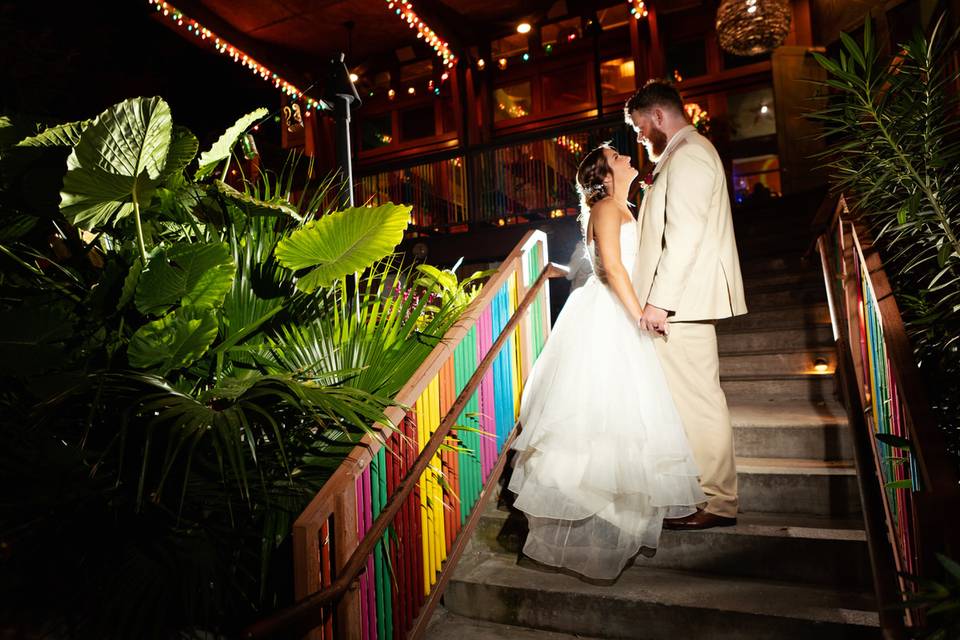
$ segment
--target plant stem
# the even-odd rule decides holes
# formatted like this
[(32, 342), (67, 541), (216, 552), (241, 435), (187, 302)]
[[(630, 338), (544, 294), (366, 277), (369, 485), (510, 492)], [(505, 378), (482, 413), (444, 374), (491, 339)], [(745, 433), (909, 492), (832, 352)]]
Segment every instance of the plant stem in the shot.
[(132, 191), (132, 200), (134, 207), (134, 215), (139, 248), (143, 265), (147, 266), (147, 256), (144, 239), (136, 187)]
[(949, 243), (953, 246), (955, 252), (960, 256), (960, 243), (950, 227), (949, 220), (938, 198), (930, 188), (928, 181), (923, 179), (918, 172), (893, 139), (876, 112), (868, 94), (860, 96), (862, 102), (869, 110), (871, 117), (883, 136), (886, 142), (906, 169), (914, 181), (925, 194)]

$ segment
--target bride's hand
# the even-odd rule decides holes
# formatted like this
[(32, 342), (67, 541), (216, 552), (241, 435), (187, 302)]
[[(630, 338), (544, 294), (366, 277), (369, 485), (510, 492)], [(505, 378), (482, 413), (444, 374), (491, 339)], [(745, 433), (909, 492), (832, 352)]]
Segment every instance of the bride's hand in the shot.
[(669, 330), (668, 325), (668, 312), (652, 305), (648, 303), (644, 308), (640, 319), (638, 325), (641, 330), (647, 331), (666, 336)]

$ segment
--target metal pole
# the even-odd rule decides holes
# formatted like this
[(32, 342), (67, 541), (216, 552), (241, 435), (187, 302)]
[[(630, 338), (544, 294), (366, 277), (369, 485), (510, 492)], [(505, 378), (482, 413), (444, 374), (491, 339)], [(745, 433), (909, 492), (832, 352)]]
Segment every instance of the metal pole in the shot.
[(351, 112), (353, 105), (360, 106), (361, 101), (345, 64), (345, 54), (341, 52), (330, 59), (324, 98), (334, 106), (333, 116), (336, 123), (336, 157), (341, 176), (341, 206), (346, 207), (354, 207), (354, 198), (352, 167), (352, 150), (350, 138), (350, 130)]
[(351, 108), (350, 101), (346, 96), (338, 95), (334, 102), (334, 117), (336, 124), (336, 157), (340, 172), (342, 185), (341, 198), (342, 207), (354, 207), (354, 195), (352, 169), (352, 154), (350, 136)]

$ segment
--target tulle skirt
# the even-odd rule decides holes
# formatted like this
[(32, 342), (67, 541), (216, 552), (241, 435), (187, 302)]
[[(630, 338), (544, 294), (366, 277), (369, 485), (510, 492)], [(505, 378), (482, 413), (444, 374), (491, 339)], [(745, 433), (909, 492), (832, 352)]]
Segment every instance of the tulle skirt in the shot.
[(697, 480), (698, 472), (650, 336), (639, 330), (613, 292), (592, 276), (585, 285), (571, 294), (524, 388), (520, 416), (522, 430), (513, 446), (518, 453), (509, 487), (516, 495), (514, 506), (526, 514), (530, 528), (523, 553), (541, 563), (570, 569), (591, 578), (613, 579), (642, 547), (656, 549), (664, 517), (679, 517), (694, 513), (697, 504), (706, 500)]

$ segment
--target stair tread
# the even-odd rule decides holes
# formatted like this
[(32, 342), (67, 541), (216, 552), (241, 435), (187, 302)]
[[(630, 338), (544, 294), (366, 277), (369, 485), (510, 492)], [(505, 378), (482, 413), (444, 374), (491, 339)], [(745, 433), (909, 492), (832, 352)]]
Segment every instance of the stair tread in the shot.
[(590, 598), (628, 602), (639, 602), (698, 610), (714, 610), (789, 619), (879, 627), (879, 621), (870, 594), (826, 587), (730, 576), (721, 576), (643, 566), (642, 559), (624, 571), (614, 584), (592, 584), (571, 575), (527, 562), (518, 565), (515, 555), (504, 553), (489, 553), (452, 577), (455, 581), (512, 589), (573, 595), (587, 606)]
[[(703, 531), (709, 535), (740, 535), (858, 541), (867, 541), (862, 519), (785, 513), (744, 512), (738, 514), (738, 521), (735, 526), (715, 528)], [(484, 518), (506, 522), (511, 514), (511, 510), (497, 507), (491, 503), (484, 513)], [(682, 536), (688, 533), (664, 530), (663, 536)]]
[(781, 428), (813, 428), (836, 427), (846, 425), (848, 421), (846, 412), (842, 405), (834, 401), (786, 400), (774, 403), (770, 402), (757, 402), (732, 398), (728, 402), (732, 425), (736, 427)]
[(599, 640), (601, 639), (575, 634), (568, 634), (538, 629), (521, 627), (484, 621), (457, 615), (439, 606), (433, 615), (424, 636), (424, 640)]
[(792, 354), (818, 352), (822, 352), (828, 349), (832, 349), (832, 344), (826, 343), (821, 346), (815, 345), (791, 346), (784, 346), (774, 349), (764, 349), (719, 351), (719, 356), (734, 356), (738, 357), (743, 356), (759, 356), (783, 354)]
[(744, 278), (744, 289), (747, 294), (777, 293), (787, 290), (822, 291), (824, 288), (823, 278), (818, 276), (793, 282), (765, 282), (765, 278)]
[(848, 460), (828, 461), (815, 459), (793, 458), (762, 458), (736, 457), (736, 466), (738, 473), (745, 474), (828, 475), (855, 476), (856, 472), (853, 461)]
[(766, 380), (790, 380), (801, 379), (805, 380), (809, 379), (828, 378), (832, 376), (832, 372), (823, 374), (819, 373), (771, 373), (749, 374), (727, 374), (721, 375), (721, 381), (728, 380), (741, 380), (745, 381)]

